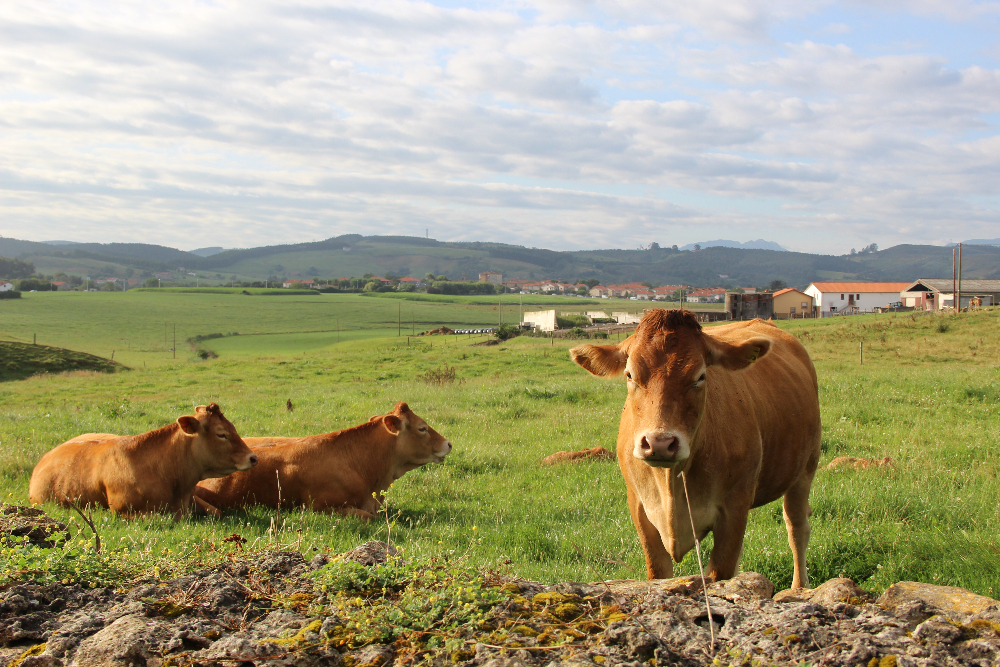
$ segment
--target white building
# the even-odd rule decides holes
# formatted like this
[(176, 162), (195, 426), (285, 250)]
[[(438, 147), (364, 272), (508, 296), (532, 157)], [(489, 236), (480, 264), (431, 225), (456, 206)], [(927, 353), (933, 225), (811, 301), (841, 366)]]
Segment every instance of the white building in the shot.
[(944, 279), (920, 279), (909, 285), (901, 291), (900, 298), (904, 306), (911, 306), (919, 310), (937, 310), (954, 307), (955, 291), (961, 287), (961, 308), (969, 307), (971, 299), (978, 298), (982, 306), (991, 306), (1000, 303), (1000, 279), (965, 279), (960, 283), (950, 278)]
[(14, 284), (8, 281), (2, 281), (0, 284), (0, 291), (13, 291), (15, 287)]
[(530, 326), (544, 332), (553, 332), (556, 328), (556, 310), (547, 310), (543, 311), (527, 312), (523, 314), (522, 323)]
[(846, 313), (873, 312), (875, 308), (900, 301), (900, 292), (909, 287), (911, 283), (894, 282), (890, 283), (836, 282), (813, 282), (806, 289), (804, 293), (812, 297), (820, 317), (830, 316), (831, 314)]

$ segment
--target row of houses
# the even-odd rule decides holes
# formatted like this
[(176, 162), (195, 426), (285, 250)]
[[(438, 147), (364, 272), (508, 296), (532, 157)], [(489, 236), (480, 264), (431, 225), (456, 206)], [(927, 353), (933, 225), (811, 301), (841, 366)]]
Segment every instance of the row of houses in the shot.
[(950, 279), (919, 279), (913, 282), (882, 282), (874, 283), (852, 282), (813, 282), (804, 290), (789, 288), (773, 293), (773, 311), (775, 317), (824, 317), (835, 315), (871, 312), (887, 307), (930, 311), (954, 308), (958, 296), (960, 308), (966, 308), (973, 303), (984, 306), (1000, 305), (1000, 279), (965, 279), (960, 282)]

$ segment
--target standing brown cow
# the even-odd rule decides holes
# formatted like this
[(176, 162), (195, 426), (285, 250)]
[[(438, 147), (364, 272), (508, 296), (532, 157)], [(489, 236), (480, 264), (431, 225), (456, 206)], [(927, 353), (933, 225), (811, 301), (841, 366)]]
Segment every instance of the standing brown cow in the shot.
[(618, 461), (626, 482), (629, 507), (644, 552), (649, 578), (671, 578), (674, 565), (695, 545), (681, 473), (685, 473), (698, 541), (712, 530), (715, 543), (705, 575), (714, 580), (732, 578), (738, 569), (749, 510), (784, 496), (784, 516), (794, 563), (793, 587), (807, 586), (806, 549), (809, 536), (809, 491), (820, 454), (821, 427), (816, 373), (807, 352), (794, 337), (761, 320), (728, 324), (704, 331), (690, 311), (657, 309), (645, 314), (634, 334), (618, 345), (582, 345), (570, 351), (574, 361), (594, 375), (625, 379), (628, 390), (618, 435)]
[(32, 503), (55, 501), (65, 506), (95, 504), (129, 515), (164, 510), (172, 511), (177, 519), (189, 510), (195, 485), (202, 480), (252, 468), (258, 460), (216, 404), (197, 406), (194, 416), (181, 416), (175, 422), (156, 430), (135, 436), (90, 433), (78, 436), (47, 452), (33, 470), (29, 486), (29, 497)]
[(366, 519), (373, 519), (381, 504), (382, 494), (394, 480), (411, 470), (432, 462), (441, 462), (452, 449), (451, 443), (429, 426), (401, 401), (390, 414), (373, 416), (367, 423), (344, 430), (299, 438), (281, 437), (246, 438), (246, 442), (259, 457), (260, 463), (251, 471), (200, 483), (195, 491), (199, 504), (209, 511), (259, 504), (274, 507), (306, 506), (316, 511), (333, 511)]

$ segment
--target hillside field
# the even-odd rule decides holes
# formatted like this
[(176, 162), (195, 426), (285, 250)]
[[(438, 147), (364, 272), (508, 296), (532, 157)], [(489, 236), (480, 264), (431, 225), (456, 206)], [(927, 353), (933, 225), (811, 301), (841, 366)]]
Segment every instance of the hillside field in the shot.
[[(119, 294), (32, 294), (19, 301), (0, 302), (1, 337), (24, 342), (37, 332), (39, 343), (114, 356), (133, 370), (109, 374), (75, 372), (0, 383), (0, 499), (26, 504), (30, 470), (45, 451), (81, 432), (137, 433), (167, 424), (199, 404), (217, 401), (242, 435), (305, 435), (351, 426), (404, 401), (455, 444), (447, 462), (410, 472), (390, 489), (387, 518), (371, 523), (302, 511), (239, 511), (218, 520), (199, 517), (177, 523), (161, 516), (127, 522), (100, 510), (94, 516), (110, 557), (159, 576), (223, 556), (225, 536), (241, 534), (250, 549), (273, 545), (340, 552), (368, 539), (390, 539), (412, 556), (468, 551), (470, 561), (543, 581), (642, 578), (642, 554), (626, 508), (624, 485), (614, 462), (541, 468), (538, 461), (554, 451), (614, 445), (625, 389), (622, 383), (593, 378), (570, 361), (566, 350), (581, 341), (521, 337), (494, 347), (473, 346), (483, 338), (460, 336), (418, 338), (396, 337), (397, 312), (411, 310), (417, 331), (441, 324), (491, 324), (498, 312), (475, 298), (421, 302), (347, 295), (273, 298), (148, 292)], [(779, 323), (800, 337), (813, 356), (819, 375), (824, 428), (821, 467), (837, 456), (893, 457), (892, 468), (818, 473), (811, 496), (814, 513), (808, 559), (813, 582), (846, 575), (876, 592), (901, 579), (960, 586), (995, 598), (1000, 592), (1000, 508), (1000, 439), (999, 310), (953, 315), (881, 315)], [(779, 502), (752, 511), (741, 565), (787, 587), (793, 572)], [(186, 343), (175, 361), (163, 343), (163, 324), (177, 321), (179, 342), (191, 336), (235, 332), (242, 334), (202, 341), (220, 356), (202, 361)], [(457, 381), (439, 385), (428, 372), (454, 366)], [(697, 570), (693, 552), (675, 571), (683, 575)], [(49, 506), (52, 515), (80, 524), (68, 511)], [(351, 323), (336, 343), (337, 318)]]

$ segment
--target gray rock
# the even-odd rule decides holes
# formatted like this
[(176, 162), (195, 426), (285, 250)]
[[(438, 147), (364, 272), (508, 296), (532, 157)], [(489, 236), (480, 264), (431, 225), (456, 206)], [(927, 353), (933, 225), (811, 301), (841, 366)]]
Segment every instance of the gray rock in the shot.
[(167, 643), (172, 633), (157, 621), (147, 618), (143, 615), (127, 615), (121, 617), (94, 635), (82, 641), (74, 657), (74, 663), (80, 667), (132, 667), (160, 662), (162, 655), (159, 645)]

